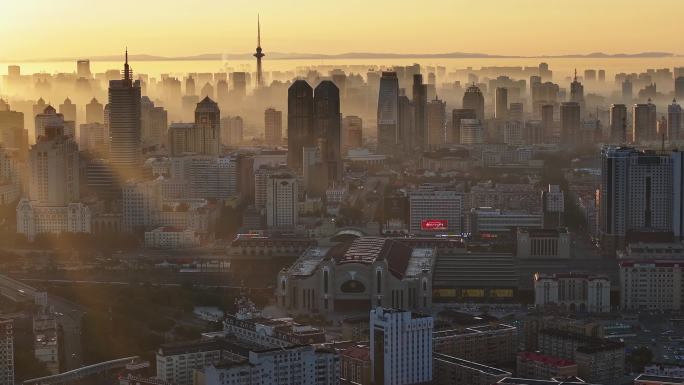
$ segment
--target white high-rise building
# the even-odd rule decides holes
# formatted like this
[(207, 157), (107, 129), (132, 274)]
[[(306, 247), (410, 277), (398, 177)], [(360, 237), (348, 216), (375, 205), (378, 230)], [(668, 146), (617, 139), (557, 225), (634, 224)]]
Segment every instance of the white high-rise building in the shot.
[(430, 383), (433, 378), (433, 361), (432, 357), (433, 347), (433, 318), (429, 316), (412, 312), (378, 307), (370, 311), (370, 339), (372, 380), (375, 385), (396, 385)]
[(89, 207), (79, 202), (79, 159), (78, 146), (72, 138), (64, 135), (62, 127), (55, 127), (47, 125), (44, 133), (32, 147), (29, 152), (29, 199), (22, 199), (17, 206), (17, 233), (24, 234), (28, 240), (34, 240), (36, 235), (47, 233), (57, 234), (62, 233), (91, 233), (91, 213)]
[(79, 200), (79, 156), (77, 144), (70, 138), (63, 135), (61, 127), (57, 128), (48, 127), (47, 133), (38, 138), (38, 142), (29, 149), (29, 196), (31, 200), (43, 205), (62, 206)]
[(279, 173), (281, 174), (269, 175), (267, 182), (267, 198), (266, 202), (267, 224), (270, 227), (292, 227), (296, 225), (298, 221), (298, 188), (297, 181), (294, 175), (287, 173)]
[(462, 232), (463, 194), (456, 191), (440, 191), (418, 190), (409, 192), (410, 216), (410, 233), (427, 233), (431, 234), (438, 233), (460, 234)]
[(0, 318), (0, 385), (14, 385), (14, 356), (13, 333), (13, 323), (12, 319), (4, 319)]
[(461, 119), (460, 124), (460, 138), (461, 144), (470, 145), (478, 144), (482, 144), (484, 139), (484, 134), (482, 124), (479, 119)]
[(673, 231), (673, 161), (670, 155), (658, 154), (652, 151), (640, 151), (633, 148), (619, 147), (604, 147), (601, 154), (602, 160), (602, 184), (600, 192), (600, 229), (603, 247), (608, 254), (612, 254), (615, 250), (623, 248), (627, 232), (631, 230)]

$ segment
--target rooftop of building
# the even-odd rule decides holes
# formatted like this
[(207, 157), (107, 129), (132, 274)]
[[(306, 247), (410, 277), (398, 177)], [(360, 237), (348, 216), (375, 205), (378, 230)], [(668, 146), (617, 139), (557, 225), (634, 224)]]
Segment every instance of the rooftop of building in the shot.
[(577, 364), (573, 361), (553, 356), (541, 354), (542, 353), (532, 352), (522, 352), (518, 353), (518, 358), (524, 360), (529, 361), (533, 361), (556, 367), (563, 367), (575, 365)]
[(571, 279), (575, 278), (580, 279), (586, 279), (590, 281), (595, 280), (607, 280), (609, 279), (607, 275), (595, 274), (586, 273), (582, 272), (571, 272), (555, 273), (551, 274), (543, 273), (535, 273), (535, 281), (543, 279), (549, 279), (553, 280), (562, 279)]
[(506, 376), (511, 375), (511, 373), (497, 368), (477, 363), (463, 359), (435, 352), (433, 355), (433, 360), (443, 361), (448, 363), (457, 365), (481, 372), (488, 375), (497, 376)]
[(346, 349), (342, 351), (341, 356), (352, 359), (366, 362), (370, 362), (370, 347), (363, 345), (356, 345)]
[(667, 384), (684, 384), (684, 378), (678, 377), (661, 376), (655, 375), (641, 374), (635, 378), (635, 383), (640, 381), (648, 384), (652, 383)]
[(527, 234), (531, 237), (558, 237), (562, 234), (568, 234), (568, 229), (566, 228), (547, 229), (543, 228), (535, 229), (537, 228), (519, 228), (518, 231), (519, 234)]
[(589, 354), (603, 351), (619, 349), (624, 349), (624, 343), (617, 341), (594, 337), (562, 330), (553, 328), (545, 328), (540, 331), (539, 334), (544, 334), (563, 339), (569, 339), (577, 341), (581, 344), (577, 349), (577, 352), (585, 353), (589, 353)]
[(466, 335), (483, 335), (506, 331), (507, 332), (516, 332), (517, 328), (510, 325), (499, 323), (493, 324), (475, 326), (459, 329), (449, 329), (437, 330), (433, 332), (433, 339), (448, 338), (453, 336)]
[(498, 384), (526, 385), (576, 385), (574, 384), (583, 385), (592, 385), (581, 381), (572, 380), (568, 381), (546, 380), (529, 379), (521, 378), (505, 378), (499, 381)]
[(313, 274), (321, 262), (325, 260), (333, 260), (336, 265), (353, 264), (371, 265), (378, 261), (386, 261), (390, 272), (396, 277), (401, 279), (406, 276), (414, 276), (424, 271), (431, 271), (435, 253), (434, 248), (424, 247), (413, 247), (402, 242), (390, 238), (372, 237), (363, 236), (337, 244), (329, 248), (323, 247), (316, 247), (308, 249), (289, 269), (290, 274), (297, 276), (309, 276)]

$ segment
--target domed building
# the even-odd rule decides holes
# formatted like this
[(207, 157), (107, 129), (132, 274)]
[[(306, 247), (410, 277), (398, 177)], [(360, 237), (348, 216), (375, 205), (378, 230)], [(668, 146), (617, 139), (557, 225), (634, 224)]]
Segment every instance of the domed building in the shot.
[(434, 248), (426, 247), (413, 247), (399, 240), (376, 237), (361, 237), (328, 247), (314, 247), (309, 249), (290, 267), (282, 270), (278, 275), (276, 293), (278, 307), (294, 313), (363, 312), (377, 306), (416, 310), (428, 308), (432, 305), (432, 275), (436, 252)]

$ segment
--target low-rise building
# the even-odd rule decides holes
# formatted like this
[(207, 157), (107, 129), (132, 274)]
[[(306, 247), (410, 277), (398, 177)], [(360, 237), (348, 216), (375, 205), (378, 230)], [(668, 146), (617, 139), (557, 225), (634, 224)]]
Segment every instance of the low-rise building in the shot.
[(471, 219), (472, 233), (476, 235), (510, 233), (522, 228), (533, 229), (539, 229), (543, 227), (543, 215), (540, 213), (531, 213), (520, 211), (506, 211), (489, 207), (480, 207), (471, 209)]
[(533, 379), (541, 379), (545, 380), (557, 377), (561, 378), (565, 378), (578, 375), (578, 368), (576, 363), (570, 360), (560, 358), (546, 355), (534, 352), (520, 352), (517, 356), (516, 372), (518, 376)]
[(158, 227), (158, 228), (145, 232), (145, 247), (152, 248), (172, 249), (189, 248), (199, 245), (199, 241), (195, 233), (192, 229), (183, 229), (172, 227)]
[(70, 203), (64, 206), (57, 206), (45, 205), (38, 202), (25, 199), (21, 199), (16, 209), (17, 215), (17, 232), (26, 236), (28, 240), (34, 240), (37, 235), (42, 234), (81, 233), (91, 233), (91, 212), (88, 206), (82, 203)]
[(590, 337), (583, 335), (567, 332), (555, 329), (542, 329), (539, 334), (539, 349), (541, 353), (577, 362), (579, 377), (591, 382), (608, 385), (620, 384), (624, 375), (625, 357), (625, 349), (623, 343), (602, 338)]
[(338, 353), (331, 349), (317, 348), (311, 345), (297, 345), (293, 346), (249, 351), (248, 358), (237, 361), (231, 360), (207, 365), (197, 377), (201, 378), (203, 385), (234, 385), (257, 384), (267, 385), (288, 384), (315, 385), (336, 385), (340, 383), (339, 357)]
[(621, 260), (619, 266), (621, 307), (623, 310), (678, 311), (684, 309), (684, 259), (651, 259), (647, 260)]
[(413, 247), (395, 239), (374, 237), (360, 237), (353, 240), (337, 244), (332, 247), (317, 247), (308, 249), (296, 262), (278, 274), (276, 296), (279, 306), (298, 313), (324, 313), (369, 310), (374, 306), (386, 306), (414, 310), (429, 308), (432, 303), (432, 273), (435, 256), (435, 248)]
[(370, 352), (370, 348), (368, 346), (358, 345), (347, 348), (340, 353), (340, 385), (372, 385), (372, 376)]
[(536, 273), (534, 277), (535, 299), (535, 305), (539, 307), (552, 306), (559, 306), (570, 311), (591, 312), (611, 312), (610, 299), (610, 282), (607, 276), (586, 274), (582, 273), (560, 273), (551, 275)]
[(515, 356), (517, 349), (517, 328), (506, 324), (493, 324), (468, 327), (460, 329), (436, 330), (433, 335), (435, 352), (466, 360), (493, 366), (512, 365), (515, 361)]
[(570, 250), (570, 237), (566, 228), (546, 229), (532, 229), (525, 228), (518, 229), (517, 236), (516, 256), (523, 259), (536, 258), (548, 258), (567, 259), (571, 257)]
[(435, 375), (433, 383), (436, 385), (490, 385), (495, 383), (504, 378), (511, 376), (511, 373), (500, 369), (440, 353), (433, 353)]

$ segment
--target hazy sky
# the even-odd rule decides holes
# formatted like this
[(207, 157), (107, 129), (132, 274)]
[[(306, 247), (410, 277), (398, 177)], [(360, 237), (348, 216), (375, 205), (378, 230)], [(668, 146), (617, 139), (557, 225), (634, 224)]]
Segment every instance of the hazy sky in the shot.
[(120, 53), (127, 44), (132, 54), (189, 55), (205, 53), (244, 53), (254, 50), (256, 35), (256, 14), (260, 12), (262, 21), (262, 44), (264, 51), (330, 53), (365, 51), (413, 53), (430, 53), (458, 51), (524, 55), (582, 53), (601, 51), (608, 53), (654, 51), (684, 53), (680, 43), (684, 30), (682, 23), (682, 0), (491, 0), (153, 0), (2, 0), (0, 15), (0, 59), (19, 59), (106, 55)]

